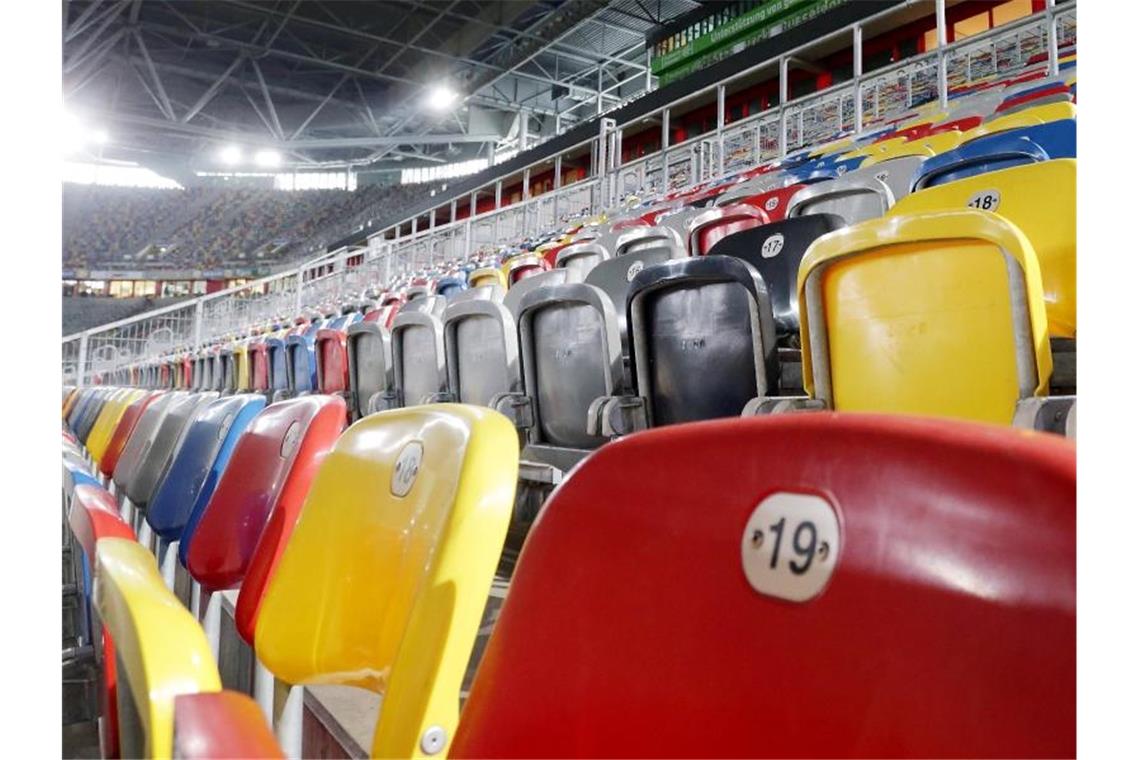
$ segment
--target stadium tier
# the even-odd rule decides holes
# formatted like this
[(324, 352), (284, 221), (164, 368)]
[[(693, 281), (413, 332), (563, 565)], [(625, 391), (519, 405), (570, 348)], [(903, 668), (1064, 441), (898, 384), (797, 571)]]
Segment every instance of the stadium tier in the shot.
[[(76, 639), (100, 664), (100, 740), (103, 757), (337, 757), (349, 744), (373, 757), (1067, 757), (1076, 754), (1076, 51), (1066, 46), (1008, 76), (988, 75), (856, 134), (853, 130), (708, 180), (636, 193), (535, 234), (394, 274), (357, 251), (310, 292), (286, 291), (271, 320), (233, 306), (224, 336), (200, 346), (166, 344), (141, 331), (131, 339), (154, 349), (142, 359), (90, 367), (62, 391), (63, 529), (80, 595)], [(341, 717), (366, 723), (362, 736), (330, 747), (315, 736), (353, 734)], [(351, 707), (338, 714), (325, 690), (347, 686)], [(158, 209), (138, 212), (151, 226), (165, 223)]]

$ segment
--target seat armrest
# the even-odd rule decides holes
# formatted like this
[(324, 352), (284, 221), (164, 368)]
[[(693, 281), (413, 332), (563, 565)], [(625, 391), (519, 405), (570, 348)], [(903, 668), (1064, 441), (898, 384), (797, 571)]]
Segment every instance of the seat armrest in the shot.
[(518, 430), (527, 431), (535, 425), (533, 399), (524, 393), (512, 392), (505, 392), (494, 395), (491, 400), (489, 406), (509, 418)]
[(399, 408), (403, 406), (399, 391), (392, 389), (375, 393), (369, 398), (367, 412), (369, 414), (382, 411)]
[(821, 400), (805, 397), (758, 397), (751, 400), (745, 405), (741, 416), (752, 416), (781, 413), (809, 411), (822, 411), (826, 409), (825, 403)]
[(1072, 396), (1054, 396), (1034, 397), (1018, 400), (1013, 420), (1013, 426), (1019, 428), (1053, 433), (1069, 437), (1075, 437), (1075, 411), (1076, 395)]
[(612, 438), (626, 435), (647, 429), (649, 425), (646, 399), (638, 396), (608, 396), (595, 399), (588, 408), (587, 432), (592, 435), (600, 435)]

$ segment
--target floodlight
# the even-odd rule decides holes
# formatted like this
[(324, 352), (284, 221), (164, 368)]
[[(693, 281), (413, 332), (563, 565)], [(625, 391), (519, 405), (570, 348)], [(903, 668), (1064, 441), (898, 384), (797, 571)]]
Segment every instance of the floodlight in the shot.
[(427, 104), (432, 110), (443, 111), (453, 105), (458, 98), (458, 94), (448, 86), (444, 85), (436, 85), (429, 90), (427, 98)]
[(268, 149), (259, 150), (255, 155), (255, 161), (258, 166), (266, 168), (276, 167), (281, 163), (281, 155), (276, 151)]
[(242, 156), (240, 148), (235, 145), (229, 145), (222, 148), (218, 154), (218, 159), (223, 163), (229, 165), (234, 165), (240, 162)]

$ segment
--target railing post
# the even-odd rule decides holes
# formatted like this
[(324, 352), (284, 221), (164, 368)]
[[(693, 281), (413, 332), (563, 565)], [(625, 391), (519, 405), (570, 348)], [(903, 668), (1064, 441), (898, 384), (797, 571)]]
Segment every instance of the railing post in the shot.
[(193, 346), (195, 350), (202, 346), (202, 326), (204, 305), (203, 300), (201, 298), (196, 299), (195, 306), (193, 332)]
[(668, 150), (670, 138), (670, 110), (667, 106), (662, 112), (661, 158), (662, 165), (661, 184), (660, 192), (665, 192), (668, 188)]
[(85, 385), (89, 331), (85, 331), (80, 335), (79, 348), (79, 354), (77, 364), (77, 376), (76, 383), (77, 387), (82, 387)]
[(1046, 5), (1046, 19), (1048, 34), (1048, 44), (1049, 64), (1050, 74), (1055, 76), (1059, 74), (1058, 27), (1058, 17), (1055, 12), (1055, 0), (1047, 0)]
[(787, 125), (785, 105), (787, 101), (788, 87), (788, 59), (785, 55), (779, 58), (779, 123), (778, 146), (779, 158), (784, 159), (787, 154)]
[(861, 135), (863, 130), (863, 105), (861, 95), (861, 80), (863, 72), (863, 39), (862, 28), (860, 24), (856, 24), (853, 28), (852, 48), (853, 52), (853, 66), (852, 70), (854, 93), (854, 132), (856, 136)]
[(938, 87), (940, 107), (945, 108), (948, 103), (948, 84), (946, 48), (947, 44), (946, 15), (946, 5), (945, 0), (936, 0), (936, 24), (938, 43)]
[(724, 129), (726, 121), (725, 105), (726, 95), (725, 85), (721, 84), (717, 88), (717, 146), (718, 154), (716, 163), (717, 169), (717, 176), (724, 175)]

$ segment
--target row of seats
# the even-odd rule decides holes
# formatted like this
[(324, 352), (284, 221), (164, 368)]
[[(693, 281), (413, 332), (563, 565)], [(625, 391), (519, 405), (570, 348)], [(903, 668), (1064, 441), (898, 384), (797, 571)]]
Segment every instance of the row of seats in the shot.
[[(840, 412), (682, 423), (625, 437), (587, 456), (550, 498), (527, 540), (467, 698), (460, 691), (508, 531), (520, 465), (517, 432), (507, 417), (472, 404), (426, 404), (374, 413), (348, 426), (343, 397), (314, 394), (270, 401), (263, 395), (104, 387), (66, 390), (63, 407), (64, 506), (90, 601), (88, 634), (104, 667), (101, 737), (105, 757), (281, 757), (305, 752), (286, 706), (221, 688), (219, 649), (208, 609), (224, 589), (237, 589), (235, 625), (263, 668), (282, 685), (345, 684), (384, 694), (371, 751), (374, 756), (675, 756), (1070, 755), (1075, 752), (1075, 448), (1062, 437), (973, 423)], [(176, 562), (210, 598), (187, 606), (171, 569)], [(764, 731), (739, 730), (764, 714)]]

